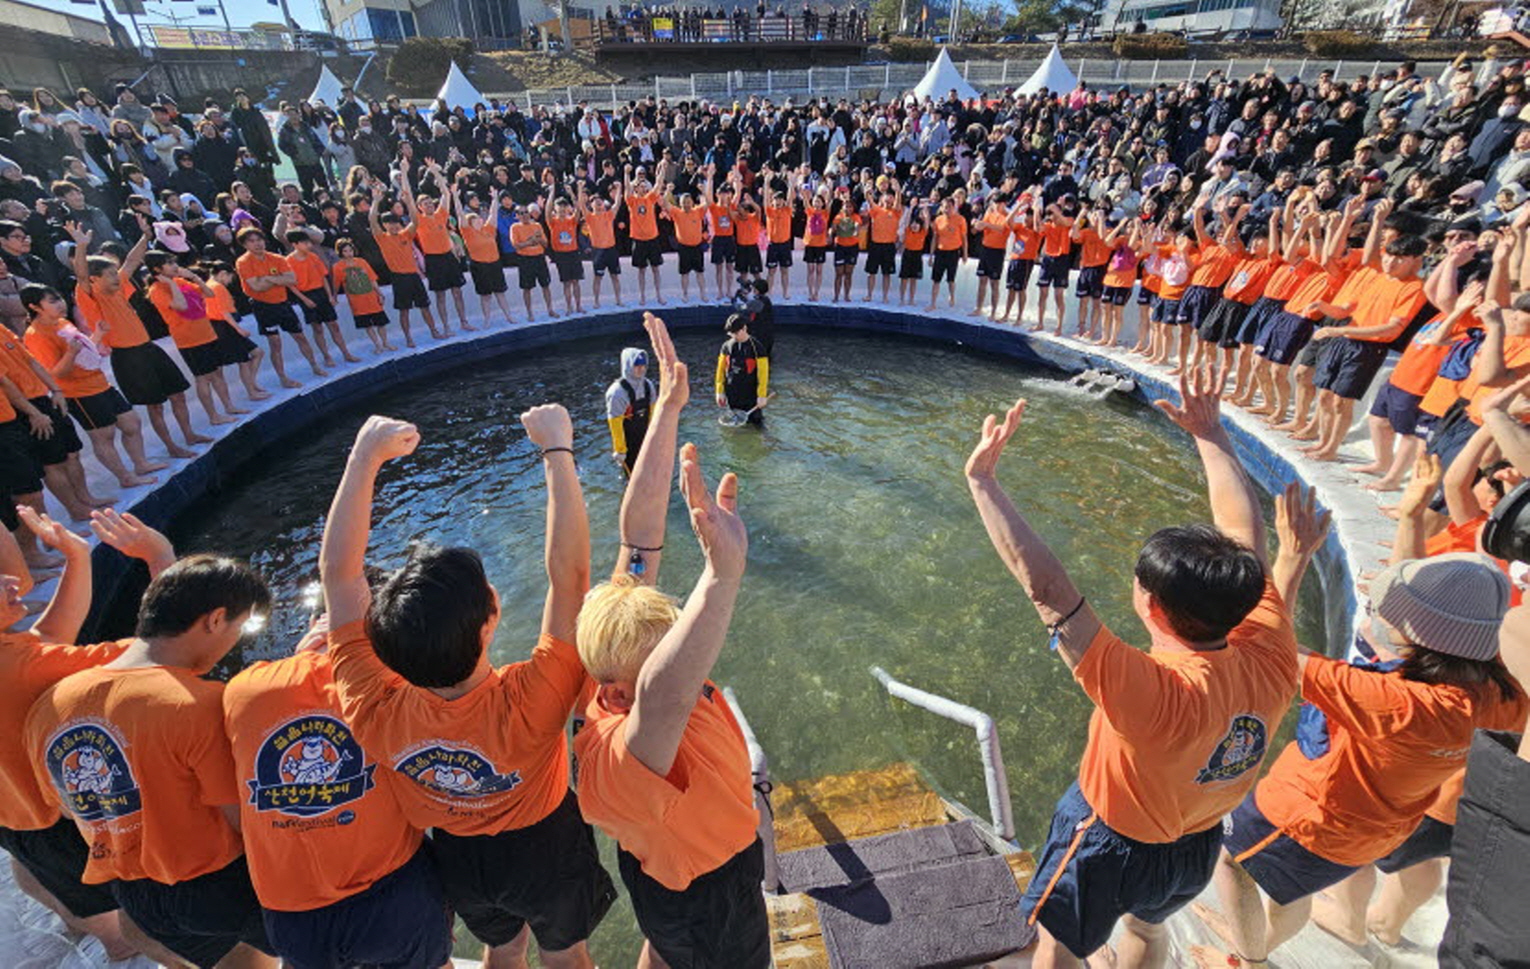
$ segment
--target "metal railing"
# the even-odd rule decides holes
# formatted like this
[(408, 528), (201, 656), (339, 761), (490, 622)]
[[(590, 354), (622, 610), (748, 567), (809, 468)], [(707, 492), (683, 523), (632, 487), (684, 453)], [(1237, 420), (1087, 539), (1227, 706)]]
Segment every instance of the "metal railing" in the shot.
[[(928, 63), (890, 63), (761, 71), (743, 70), (718, 73), (698, 73), (680, 77), (657, 77), (649, 81), (590, 85), (524, 91), (500, 96), (526, 106), (585, 103), (614, 110), (617, 106), (652, 96), (673, 101), (702, 99), (725, 104), (757, 95), (777, 100), (821, 95), (887, 99), (910, 91), (926, 74)], [(1394, 70), (1400, 61), (1260, 58), (1256, 59), (1150, 61), (1079, 59), (1068, 63), (1077, 76), (1092, 87), (1110, 89), (1124, 86), (1134, 90), (1204, 78), (1215, 70), (1235, 79), (1272, 69), (1283, 79), (1296, 76), (1311, 83), (1322, 70), (1332, 70), (1337, 79), (1351, 79), (1362, 74), (1373, 76)], [(977, 89), (994, 93), (1024, 83), (1043, 62), (1039, 59), (1008, 59), (1000, 61), (966, 61), (955, 64), (960, 74)], [(1419, 72), (1434, 77), (1443, 64), (1419, 64)]]
[(983, 766), (992, 828), (1000, 838), (1011, 842), (1015, 833), (1012, 807), (1006, 773), (1002, 758), (997, 728), (990, 716), (974, 708), (903, 683), (895, 679), (880, 667), (871, 667), (871, 673), (890, 695), (945, 718), (966, 725), (975, 731)]
[(633, 44), (693, 43), (699, 44), (726, 43), (824, 42), (866, 44), (869, 30), (863, 18), (852, 23), (840, 15), (831, 20), (827, 15), (818, 15), (810, 22), (799, 16), (787, 16), (743, 14), (733, 18), (711, 18), (689, 17), (682, 14), (674, 17), (649, 15), (633, 18), (604, 18), (595, 20), (594, 39), (596, 47), (612, 47)]
[(764, 870), (763, 887), (768, 893), (778, 894), (782, 890), (775, 843), (773, 810), (770, 799), (771, 787), (767, 755), (755, 735), (732, 689), (725, 686), (722, 691), (742, 732), (750, 755), (755, 804), (759, 816), (758, 831), (764, 851)]

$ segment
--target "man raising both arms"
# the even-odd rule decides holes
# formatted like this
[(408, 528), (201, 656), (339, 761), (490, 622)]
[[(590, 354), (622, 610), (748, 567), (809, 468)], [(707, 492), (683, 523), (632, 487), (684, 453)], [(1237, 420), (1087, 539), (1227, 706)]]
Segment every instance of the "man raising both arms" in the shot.
[[(1117, 964), (1122, 967), (1162, 967), (1169, 949), (1163, 922), (1202, 891), (1211, 878), (1222, 836), (1221, 820), (1253, 786), (1269, 741), (1297, 688), (1296, 644), (1288, 612), (1264, 562), (1264, 531), (1257, 499), (1219, 420), (1219, 396), (1199, 374), (1192, 382), (1181, 376), (1182, 405), (1157, 404), (1172, 420), (1194, 437), (1206, 470), (1214, 524), (1161, 529), (1147, 541), (1136, 564), (1132, 602), (1154, 641), (1147, 653), (1128, 646), (1106, 628), (1074, 585), (1062, 564), (1021, 515), (996, 480), (996, 465), (1026, 406), (1019, 400), (1000, 423), (990, 414), (965, 469), (969, 487), (993, 543), (1051, 631), (1053, 643), (1095, 706), (1078, 779), (1060, 800), (1021, 910), (1042, 935), (1034, 963), (1037, 967), (1072, 967), (1106, 944), (1118, 919), (1126, 919)], [(1273, 569), (1277, 581), (1297, 567), (1282, 556)]]
[(549, 581), (540, 638), (528, 660), (494, 668), (487, 652), (500, 617), (499, 600), (476, 552), (467, 548), (415, 547), (405, 565), (372, 592), (363, 570), (376, 477), (385, 462), (413, 453), (420, 439), (414, 426), (375, 415), (360, 429), (327, 520), (319, 564), (331, 624), (330, 657), (342, 715), (366, 751), (395, 775), (397, 797), (410, 824), (433, 829), (432, 850), (448, 900), (472, 933), (487, 946), (484, 964), (489, 969), (523, 968), (529, 939), (534, 934), (546, 969), (592, 969), (586, 941), (615, 898), (615, 890), (597, 855), (592, 829), (581, 818), (569, 781), (569, 758), (563, 727), (586, 679), (574, 641), (579, 610), (590, 579), (588, 525), (573, 456), (572, 422), (563, 406), (546, 404), (521, 415), (531, 441), (540, 451), (548, 482), (546, 559)]

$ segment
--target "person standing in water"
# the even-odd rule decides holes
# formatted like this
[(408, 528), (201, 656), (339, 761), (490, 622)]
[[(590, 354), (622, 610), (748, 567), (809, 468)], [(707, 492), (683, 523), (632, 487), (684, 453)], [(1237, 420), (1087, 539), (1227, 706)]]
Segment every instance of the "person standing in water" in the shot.
[(655, 395), (654, 383), (646, 377), (648, 355), (644, 349), (628, 347), (622, 350), (620, 358), (622, 376), (611, 384), (606, 391), (607, 420), (612, 440), (613, 456), (629, 477), (632, 472), (647, 431)]
[(716, 405), (738, 411), (748, 411), (748, 422), (757, 425), (763, 424), (762, 410), (768, 394), (769, 356), (762, 344), (750, 335), (747, 316), (735, 312), (726, 322), (725, 327), (730, 336), (720, 349), (715, 379)]

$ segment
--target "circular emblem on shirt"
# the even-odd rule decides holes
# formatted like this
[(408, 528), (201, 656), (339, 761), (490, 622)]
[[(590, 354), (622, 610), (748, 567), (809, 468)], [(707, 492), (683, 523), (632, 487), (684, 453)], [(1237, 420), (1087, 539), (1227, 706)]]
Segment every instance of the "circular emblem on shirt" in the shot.
[(436, 744), (415, 750), (399, 761), (394, 768), (398, 773), (434, 792), (454, 797), (478, 797), (512, 790), (523, 781), (518, 771), (500, 772), (494, 764), (477, 752)]
[(1206, 784), (1231, 780), (1257, 767), (1262, 761), (1267, 745), (1267, 727), (1261, 719), (1251, 714), (1240, 714), (1233, 717), (1228, 731), (1214, 749), (1206, 764), (1197, 774), (1195, 783)]
[(112, 728), (104, 724), (89, 722), (68, 725), (58, 732), (47, 745), (44, 761), (65, 808), (76, 818), (85, 821), (111, 820), (134, 814), (141, 810), (141, 795), (130, 765), (123, 751), (124, 744)]
[(255, 778), (246, 780), (251, 792), (250, 802), (259, 812), (274, 811), (296, 817), (314, 817), (360, 799), (374, 786), (375, 765), (366, 763), (364, 753), (346, 724), (334, 717), (325, 715), (307, 715), (287, 721), (275, 729), (262, 743), (256, 755)]

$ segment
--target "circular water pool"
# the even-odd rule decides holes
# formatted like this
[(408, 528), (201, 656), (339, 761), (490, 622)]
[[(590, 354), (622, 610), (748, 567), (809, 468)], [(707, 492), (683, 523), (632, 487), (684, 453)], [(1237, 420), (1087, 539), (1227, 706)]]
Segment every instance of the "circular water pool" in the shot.
[[(709, 399), (719, 335), (681, 331), (676, 342), (693, 375), (693, 401), (682, 419), (681, 439), (696, 441), (710, 476), (732, 469), (741, 476), (741, 509), (751, 529), (751, 566), (715, 680), (732, 687), (771, 759), (773, 776), (785, 780), (914, 760), (945, 793), (984, 813), (987, 804), (971, 731), (887, 700), (867, 672), (873, 663), (914, 685), (975, 706), (994, 716), (1002, 739), (1020, 844), (1039, 844), (1056, 797), (1073, 778), (1087, 730), (1088, 702), (1047, 644), (1034, 610), (993, 554), (960, 472), (983, 416), (1025, 395), (1032, 404), (1001, 469), (1001, 478), (1107, 621), (1130, 642), (1146, 642), (1130, 606), (1131, 569), (1142, 540), (1157, 527), (1210, 518), (1199, 463), (1187, 439), (1150, 409), (1126, 399), (1094, 400), (1048, 371), (1025, 369), (1011, 361), (911, 338), (786, 329), (778, 340), (771, 376), (776, 397), (764, 430), (719, 428)], [(180, 514), (171, 535), (180, 551), (216, 550), (246, 557), (269, 579), (280, 605), (262, 637), (244, 648), (244, 660), (285, 655), (307, 623), (302, 591), (315, 577), (323, 519), (355, 429), (374, 410), (418, 423), (423, 442), (413, 458), (383, 471), (378, 492), (372, 561), (393, 566), (413, 539), (469, 545), (480, 551), (505, 608), (492, 656), (500, 663), (524, 658), (535, 640), (545, 589), (541, 558), (545, 493), (540, 465), (515, 419), (531, 404), (561, 400), (573, 414), (599, 579), (613, 563), (622, 477), (610, 458), (602, 399), (622, 345), (643, 340), (636, 325), (629, 340), (595, 338), (479, 362), (451, 373), (383, 390), (366, 406), (341, 409), (246, 467), (240, 483), (205, 497)], [(675, 594), (689, 590), (701, 562), (675, 493), (662, 586)], [(625, 906), (609, 917), (594, 940), (596, 959), (607, 965), (632, 965), (640, 939)], [(1301, 609), (1303, 642), (1324, 643), (1317, 582), (1309, 582)]]

